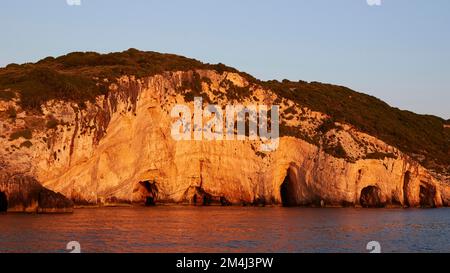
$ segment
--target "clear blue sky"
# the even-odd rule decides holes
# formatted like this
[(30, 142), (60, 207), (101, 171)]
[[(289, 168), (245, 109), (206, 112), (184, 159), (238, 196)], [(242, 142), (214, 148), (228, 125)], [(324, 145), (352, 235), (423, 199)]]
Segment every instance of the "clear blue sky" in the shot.
[(370, 6), (363, 0), (231, 0), (227, 1), (197, 0), (81, 0), (81, 6), (68, 6), (65, 0), (2, 0), (0, 4), (0, 67), (12, 62), (19, 63), (37, 60), (47, 56), (57, 56), (73, 51), (95, 51), (102, 52), (121, 51), (132, 47), (144, 50), (175, 53), (213, 63), (221, 62), (247, 72), (261, 79), (284, 79), (328, 82), (342, 85), (376, 96), (399, 108), (450, 118), (450, 0), (383, 0), (381, 6)]

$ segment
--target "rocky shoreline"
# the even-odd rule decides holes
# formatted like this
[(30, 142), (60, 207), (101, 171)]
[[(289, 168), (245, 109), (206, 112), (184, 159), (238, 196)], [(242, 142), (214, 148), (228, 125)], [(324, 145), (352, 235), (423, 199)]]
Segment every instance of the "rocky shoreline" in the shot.
[(74, 206), (73, 202), (61, 194), (50, 190), (44, 187), (35, 179), (28, 176), (17, 175), (0, 174), (0, 212), (36, 213), (72, 213)]
[[(156, 187), (149, 187), (150, 183), (146, 181), (139, 184), (142, 185), (143, 194), (140, 201), (136, 201), (119, 200), (115, 198), (107, 200), (100, 200), (96, 203), (92, 203), (80, 200), (71, 200), (60, 193), (57, 193), (44, 187), (35, 179), (29, 176), (5, 174), (0, 174), (0, 212), (17, 213), (30, 213), (47, 214), (72, 213), (77, 209), (128, 207), (182, 206), (201, 206), (205, 207), (212, 206), (256, 207), (289, 207), (312, 208), (380, 208), (388, 209), (409, 208), (409, 206), (398, 204), (381, 204), (375, 200), (369, 200), (377, 196), (366, 196), (367, 200), (362, 197), (360, 204), (352, 204), (348, 203), (336, 204), (328, 204), (321, 200), (310, 204), (298, 205), (292, 205), (258, 199), (251, 202), (230, 203), (225, 197), (214, 196), (203, 191), (201, 189), (187, 190), (187, 194), (191, 191), (190, 197), (180, 202), (176, 202), (164, 200), (158, 200)], [(422, 204), (413, 208), (436, 208), (441, 206), (426, 204)], [(153, 192), (148, 190), (153, 188)]]

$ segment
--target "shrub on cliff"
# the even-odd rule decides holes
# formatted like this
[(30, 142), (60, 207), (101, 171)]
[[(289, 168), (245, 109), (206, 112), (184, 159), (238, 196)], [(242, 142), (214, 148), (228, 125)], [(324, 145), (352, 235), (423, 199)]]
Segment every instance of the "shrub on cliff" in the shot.
[(14, 92), (6, 90), (0, 90), (0, 100), (8, 101), (14, 98), (15, 98), (15, 96)]
[(185, 71), (199, 69), (214, 69), (221, 72), (225, 71), (238, 72), (234, 69), (221, 64), (217, 65), (205, 64), (197, 60), (171, 54), (164, 54), (153, 52), (143, 52), (132, 48), (126, 51), (117, 53), (101, 54), (93, 52), (75, 52), (56, 58), (48, 57), (34, 64), (12, 65), (0, 69), (0, 99), (9, 100), (14, 97), (14, 93), (8, 89), (16, 91), (20, 94), (22, 107), (27, 110), (40, 111), (40, 106), (47, 101), (53, 99), (70, 100), (79, 103), (93, 99), (98, 95), (107, 93), (107, 87), (102, 79), (106, 78), (112, 81), (123, 75), (133, 75), (139, 78), (158, 74), (168, 71)]
[(40, 106), (47, 101), (52, 99), (71, 100), (77, 101), (90, 100), (94, 99), (97, 95), (102, 94), (102, 89), (98, 87), (94, 81), (85, 77), (71, 74), (65, 74), (50, 68), (42, 67), (35, 67), (31, 68), (25, 68), (15, 73), (11, 73), (6, 75), (0, 73), (0, 88), (10, 88), (18, 91), (20, 95), (22, 107), (28, 110), (40, 110)]
[(25, 139), (31, 139), (32, 137), (32, 131), (29, 129), (25, 129), (14, 132), (10, 136), (10, 141), (18, 139), (21, 137)]
[(24, 142), (20, 144), (20, 147), (24, 147), (29, 148), (33, 145), (32, 142), (27, 140), (28, 141), (24, 141)]
[(53, 117), (52, 117), (47, 121), (46, 126), (49, 129), (53, 129), (57, 128), (58, 124), (58, 120), (57, 120)]
[(11, 106), (9, 107), (8, 107), (6, 112), (8, 116), (8, 118), (13, 119), (15, 119), (17, 116), (17, 112), (15, 108)]

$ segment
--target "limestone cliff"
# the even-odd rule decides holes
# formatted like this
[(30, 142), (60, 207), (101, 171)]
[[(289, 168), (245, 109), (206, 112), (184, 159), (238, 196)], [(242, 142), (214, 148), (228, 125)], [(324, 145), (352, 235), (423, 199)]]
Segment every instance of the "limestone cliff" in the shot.
[[(338, 121), (328, 114), (316, 111), (278, 93), (266, 86), (253, 82), (239, 72), (208, 69), (193, 69), (184, 71), (170, 71), (143, 77), (124, 75), (114, 80), (98, 78), (100, 82), (107, 83), (108, 92), (82, 102), (67, 100), (51, 99), (42, 104), (39, 111), (29, 111), (21, 103), (20, 96), (0, 101), (0, 157), (2, 178), (0, 190), (8, 201), (10, 210), (34, 210), (40, 205), (11, 202), (23, 188), (12, 185), (23, 178), (39, 181), (45, 188), (61, 194), (80, 205), (97, 204), (137, 203), (150, 205), (157, 203), (222, 204), (243, 204), (264, 205), (272, 204), (316, 206), (354, 206), (375, 207), (379, 206), (430, 207), (448, 206), (450, 199), (450, 183), (448, 173), (425, 168), (416, 157), (344, 121)], [(210, 102), (224, 106), (231, 103), (280, 105), (281, 135), (278, 150), (263, 153), (258, 149), (260, 141), (194, 141), (175, 141), (171, 135), (172, 119), (169, 112), (176, 103), (192, 106), (193, 95), (202, 97), (205, 104)], [(56, 207), (71, 207), (69, 203), (61, 199)], [(50, 207), (43, 201), (37, 201), (44, 209)]]

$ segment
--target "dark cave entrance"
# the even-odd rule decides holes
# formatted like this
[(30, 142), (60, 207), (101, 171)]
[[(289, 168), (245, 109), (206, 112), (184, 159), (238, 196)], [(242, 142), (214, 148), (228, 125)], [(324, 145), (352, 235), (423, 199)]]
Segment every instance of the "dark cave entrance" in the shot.
[(374, 186), (369, 186), (364, 188), (363, 188), (361, 192), (360, 201), (361, 206), (365, 208), (379, 208), (384, 207), (384, 206), (381, 201), (381, 191), (378, 187)]
[(290, 177), (290, 173), (289, 170), (283, 182), (280, 187), (280, 193), (281, 201), (283, 206), (288, 207), (297, 205), (294, 193), (295, 192), (294, 188), (294, 184), (291, 179)]
[(156, 182), (146, 181), (142, 181), (138, 183), (142, 186), (144, 197), (144, 205), (147, 206), (155, 206), (158, 195), (158, 188), (156, 184)]
[(420, 206), (423, 208), (432, 208), (436, 207), (434, 199), (435, 199), (436, 191), (436, 189), (432, 186), (421, 184), (420, 187)]
[(2, 212), (6, 212), (8, 208), (8, 206), (7, 197), (5, 193), (0, 191), (0, 213)]
[(145, 204), (145, 206), (153, 206), (157, 205), (155, 203), (155, 201), (153, 197), (146, 197)]

